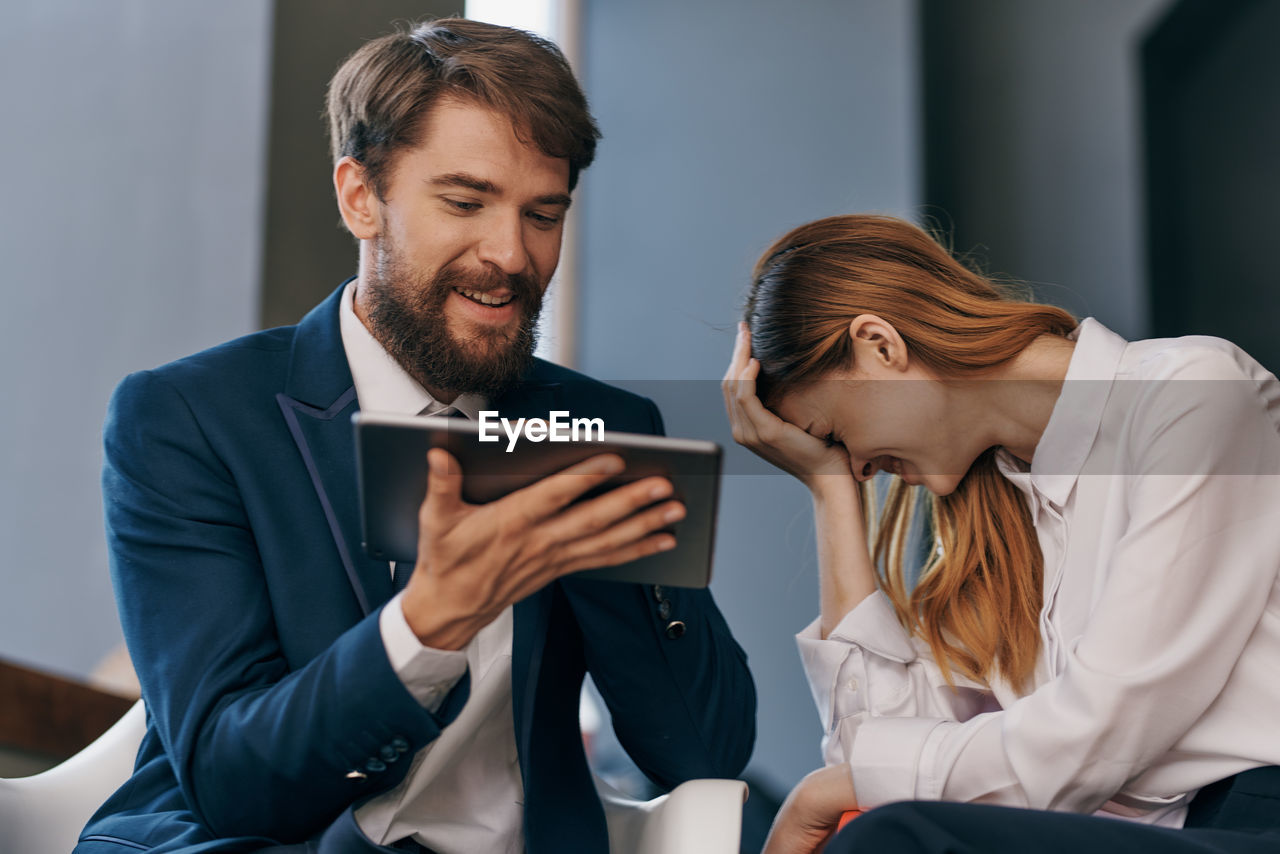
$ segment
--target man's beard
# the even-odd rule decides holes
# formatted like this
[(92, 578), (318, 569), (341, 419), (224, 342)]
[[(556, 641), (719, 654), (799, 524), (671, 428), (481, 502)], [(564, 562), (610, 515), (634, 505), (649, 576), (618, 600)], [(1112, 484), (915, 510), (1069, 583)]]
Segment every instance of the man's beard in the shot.
[[(431, 392), (454, 396), (463, 393), (478, 393), (492, 400), (525, 375), (531, 365), (536, 341), (536, 323), (541, 307), (543, 288), (530, 274), (507, 275), (488, 265), (480, 272), (470, 272), (446, 266), (431, 277), (413, 272), (393, 244), (380, 236), (374, 246), (375, 264), (364, 284), (370, 332), (407, 373)], [(521, 315), (515, 327), (497, 328), (471, 325), (469, 337), (456, 337), (450, 329), (444, 306), (455, 287), (484, 293), (503, 288), (509, 289)]]

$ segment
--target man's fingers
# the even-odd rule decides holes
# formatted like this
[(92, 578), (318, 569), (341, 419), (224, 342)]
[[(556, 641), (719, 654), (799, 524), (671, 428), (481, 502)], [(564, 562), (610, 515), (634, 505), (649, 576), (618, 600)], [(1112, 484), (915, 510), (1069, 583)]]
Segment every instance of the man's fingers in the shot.
[(602, 454), (571, 466), (518, 491), (502, 500), (522, 507), (525, 518), (536, 521), (553, 516), (585, 493), (624, 471), (625, 464), (621, 457), (615, 454)]
[(580, 570), (618, 565), (674, 548), (676, 539), (669, 533), (651, 535), (640, 541), (609, 551), (585, 555), (570, 559), (559, 566), (557, 574), (561, 576)]
[(428, 516), (453, 510), (462, 504), (461, 494), (463, 478), (460, 466), (456, 459), (442, 448), (433, 448), (426, 453), (429, 469), (427, 480), (427, 494), (420, 511), (420, 522), (425, 520)]
[(674, 547), (674, 538), (670, 533), (658, 534), (663, 529), (686, 517), (686, 509), (679, 501), (671, 500), (633, 514), (563, 545), (556, 556), (559, 560), (577, 563), (585, 560), (589, 562), (600, 555), (609, 554), (639, 542), (652, 535), (668, 538), (670, 545)]
[(556, 516), (544, 520), (543, 529), (551, 542), (568, 543), (604, 530), (631, 516), (640, 510), (672, 496), (673, 488), (669, 480), (659, 477), (651, 477), (618, 486), (603, 494), (565, 509)]

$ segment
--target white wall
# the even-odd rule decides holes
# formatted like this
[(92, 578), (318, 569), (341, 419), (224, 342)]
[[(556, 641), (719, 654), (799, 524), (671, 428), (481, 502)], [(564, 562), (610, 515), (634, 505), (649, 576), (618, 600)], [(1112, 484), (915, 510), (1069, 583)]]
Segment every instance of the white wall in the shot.
[(255, 328), (258, 307), (259, 245), (271, 3), (267, 0), (233, 0), (216, 4), (143, 0), (9, 0), (0, 32), (0, 90), (3, 107), (0, 160), (4, 170), (5, 203), (0, 206), (0, 255), (5, 261), (0, 351), (8, 416), (0, 420), (0, 656), (82, 676), (121, 638), (108, 576), (99, 485), (102, 423), (111, 389), (126, 373), (162, 363)]

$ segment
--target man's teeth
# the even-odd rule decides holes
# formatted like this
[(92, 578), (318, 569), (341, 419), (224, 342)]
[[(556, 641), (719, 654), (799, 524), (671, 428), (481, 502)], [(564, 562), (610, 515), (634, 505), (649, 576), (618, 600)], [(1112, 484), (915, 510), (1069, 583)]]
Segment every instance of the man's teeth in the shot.
[(513, 299), (513, 295), (509, 295), (504, 298), (498, 298), (484, 293), (458, 288), (453, 289), (464, 296), (474, 301), (485, 305), (494, 306), (502, 306), (507, 304)]

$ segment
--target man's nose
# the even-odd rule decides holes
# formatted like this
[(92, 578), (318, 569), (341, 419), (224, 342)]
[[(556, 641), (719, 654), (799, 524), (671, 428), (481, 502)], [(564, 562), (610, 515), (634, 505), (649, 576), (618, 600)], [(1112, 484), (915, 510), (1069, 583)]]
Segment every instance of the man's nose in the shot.
[(493, 265), (508, 275), (516, 275), (525, 271), (528, 267), (529, 257), (523, 238), (523, 223), (520, 215), (496, 217), (491, 221), (478, 249), (479, 260)]
[(863, 482), (872, 478), (876, 472), (876, 463), (872, 460), (851, 460), (851, 466), (852, 472), (855, 478), (858, 482)]

